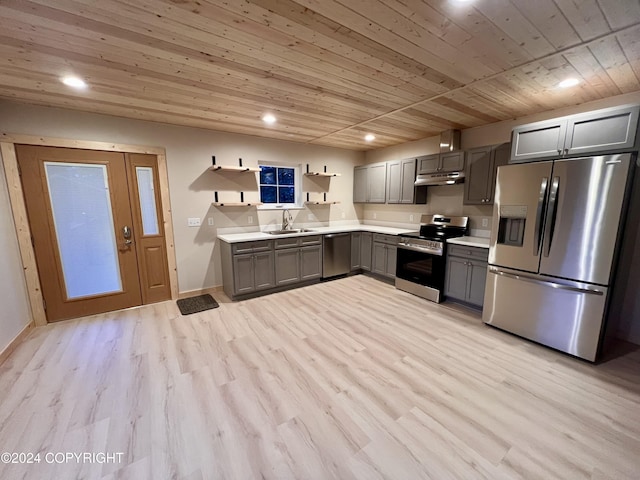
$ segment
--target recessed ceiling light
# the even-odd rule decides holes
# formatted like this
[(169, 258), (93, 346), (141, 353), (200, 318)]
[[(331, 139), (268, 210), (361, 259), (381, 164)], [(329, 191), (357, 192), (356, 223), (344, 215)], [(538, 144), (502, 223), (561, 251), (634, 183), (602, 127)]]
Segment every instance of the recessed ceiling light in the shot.
[(376, 139), (375, 135), (371, 134), (368, 134), (364, 136), (365, 141), (370, 142)]
[(576, 78), (567, 78), (559, 83), (558, 86), (561, 88), (568, 88), (576, 85), (580, 83), (580, 80)]
[(276, 117), (272, 114), (264, 114), (262, 118), (263, 122), (269, 125), (271, 125), (275, 123), (276, 121)]
[(76, 76), (66, 76), (61, 79), (61, 80), (65, 85), (78, 89), (83, 89), (87, 87), (87, 86), (86, 82), (82, 79)]

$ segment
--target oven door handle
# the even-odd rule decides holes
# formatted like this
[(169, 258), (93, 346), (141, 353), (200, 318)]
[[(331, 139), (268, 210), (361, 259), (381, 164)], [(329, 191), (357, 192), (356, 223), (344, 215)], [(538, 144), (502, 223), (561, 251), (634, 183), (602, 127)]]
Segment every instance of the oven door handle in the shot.
[(414, 251), (422, 253), (432, 254), (433, 255), (442, 256), (442, 252), (438, 250), (435, 250), (427, 249), (423, 247), (418, 247), (403, 243), (399, 243), (397, 248), (402, 248), (402, 249)]

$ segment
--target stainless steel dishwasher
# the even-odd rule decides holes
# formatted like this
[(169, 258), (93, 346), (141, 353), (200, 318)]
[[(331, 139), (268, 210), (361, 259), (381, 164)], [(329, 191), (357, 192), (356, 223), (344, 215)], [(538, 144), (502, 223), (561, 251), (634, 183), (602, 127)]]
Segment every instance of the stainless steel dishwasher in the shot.
[(328, 278), (349, 273), (351, 264), (351, 237), (350, 233), (324, 234), (323, 241), (323, 271), (322, 278)]

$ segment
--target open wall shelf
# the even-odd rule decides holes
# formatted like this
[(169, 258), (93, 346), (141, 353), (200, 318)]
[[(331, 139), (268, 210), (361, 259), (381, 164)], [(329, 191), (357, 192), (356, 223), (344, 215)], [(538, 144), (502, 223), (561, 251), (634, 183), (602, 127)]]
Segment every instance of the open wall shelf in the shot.
[[(242, 158), (238, 159), (239, 166), (231, 166), (216, 165), (216, 160), (215, 156), (212, 156), (212, 166), (208, 167), (207, 171), (232, 172), (242, 173), (247, 172), (257, 173), (261, 171), (260, 167), (247, 167), (242, 165)], [(219, 202), (219, 193), (216, 189), (214, 192), (214, 202), (211, 204), (216, 207), (245, 207), (258, 206), (264, 204), (261, 202), (246, 202), (244, 199), (244, 192), (239, 190), (239, 202)]]
[(322, 172), (305, 172), (304, 175), (307, 176), (326, 177), (337, 177), (342, 175), (338, 173)]
[(255, 167), (233, 166), (228, 166), (214, 165), (208, 168), (209, 171), (219, 171), (242, 172), (252, 172), (256, 173), (261, 171), (260, 167)]
[(263, 205), (263, 203), (259, 202), (215, 202), (211, 204), (216, 207), (246, 207)]
[(341, 202), (337, 201), (304, 201), (305, 205), (327, 205), (338, 204)]

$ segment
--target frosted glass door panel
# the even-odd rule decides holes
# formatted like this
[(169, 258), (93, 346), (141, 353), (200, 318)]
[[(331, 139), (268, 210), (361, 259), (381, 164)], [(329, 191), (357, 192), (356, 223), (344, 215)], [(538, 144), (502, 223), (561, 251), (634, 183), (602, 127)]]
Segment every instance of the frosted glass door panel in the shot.
[(153, 168), (149, 167), (135, 167), (136, 172), (138, 188), (141, 215), (142, 217), (143, 235), (158, 235), (159, 233), (157, 218), (156, 201), (154, 186)]
[(70, 299), (122, 291), (122, 287), (106, 166), (93, 164), (45, 162), (45, 168), (55, 230), (63, 272), (67, 298)]

